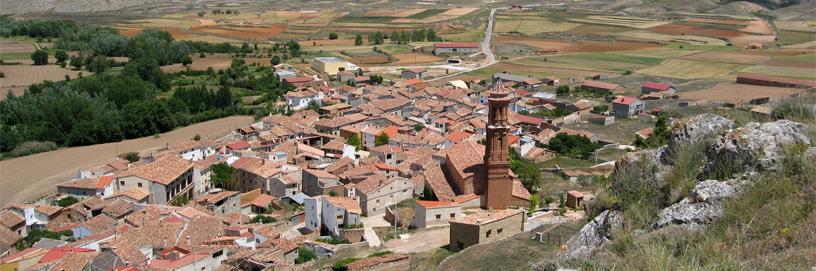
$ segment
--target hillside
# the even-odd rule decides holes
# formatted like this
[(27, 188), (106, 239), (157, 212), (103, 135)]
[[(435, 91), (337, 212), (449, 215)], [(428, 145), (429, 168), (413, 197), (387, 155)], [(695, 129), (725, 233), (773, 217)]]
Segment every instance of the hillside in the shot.
[(18, 14), (47, 12), (60, 13), (94, 12), (109, 11), (115, 11), (136, 6), (171, 3), (188, 4), (193, 4), (207, 1), (201, 0), (173, 0), (169, 1), (155, 0), (31, 0), (27, 1), (9, 0), (0, 0), (0, 6), (4, 7), (0, 10), (0, 14), (4, 15), (9, 14)]

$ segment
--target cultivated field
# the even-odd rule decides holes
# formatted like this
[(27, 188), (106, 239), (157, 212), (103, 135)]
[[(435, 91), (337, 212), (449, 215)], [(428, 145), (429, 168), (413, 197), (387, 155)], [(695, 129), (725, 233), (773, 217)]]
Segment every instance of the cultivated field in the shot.
[(621, 37), (642, 40), (666, 42), (682, 43), (694, 45), (703, 45), (726, 46), (727, 42), (723, 40), (715, 38), (691, 35), (677, 35), (663, 34), (639, 30), (631, 31), (616, 33), (613, 35)]
[(158, 137), (147, 137), (119, 142), (69, 148), (12, 159), (0, 161), (0, 191), (0, 206), (32, 200), (43, 196), (55, 191), (55, 185), (66, 180), (78, 170), (106, 163), (115, 160), (118, 153), (123, 153), (133, 151), (144, 153), (164, 147), (168, 144), (174, 144), (188, 140), (198, 134), (205, 138), (213, 138), (223, 135), (236, 128), (250, 123), (254, 119), (249, 116), (234, 116), (196, 124), (181, 128), (162, 134)]
[(769, 66), (762, 65), (758, 66), (752, 66), (745, 69), (742, 71), (753, 73), (763, 74), (770, 75), (786, 77), (798, 79), (812, 80), (816, 80), (816, 70), (810, 67), (793, 67), (789, 66), (785, 67), (781, 66)]
[(663, 25), (669, 23), (648, 18), (636, 17), (612, 16), (589, 16), (585, 18), (572, 18), (568, 19), (569, 21), (582, 23), (595, 24), (617, 26), (628, 27), (640, 29), (644, 29)]
[(501, 43), (524, 45), (544, 49), (556, 49), (560, 52), (567, 53), (590, 52), (603, 52), (618, 51), (635, 50), (658, 47), (659, 45), (641, 42), (613, 41), (577, 41), (575, 42), (559, 40), (550, 40), (532, 37), (509, 35), (497, 35), (496, 40), (497, 44), (503, 44)]
[(757, 53), (742, 51), (727, 52), (723, 51), (711, 51), (702, 53), (684, 56), (683, 59), (692, 60), (716, 62), (738, 64), (753, 65), (762, 64), (769, 60), (769, 56), (757, 54)]
[(697, 61), (678, 59), (670, 59), (662, 64), (637, 71), (639, 73), (655, 76), (686, 79), (716, 78), (726, 80), (733, 80), (737, 71), (742, 70), (745, 66), (736, 64), (720, 63)]
[[(189, 67), (193, 70), (206, 70), (211, 67), (215, 70), (220, 70), (229, 68), (233, 58), (229, 57), (208, 57), (204, 58), (193, 58), (193, 63)], [(245, 63), (249, 65), (256, 63), (263, 66), (271, 66), (271, 58), (244, 58)], [(163, 66), (162, 70), (166, 72), (175, 72), (187, 70), (182, 64), (174, 64), (172, 65)]]
[(520, 64), (536, 66), (564, 68), (586, 69), (613, 72), (620, 72), (637, 70), (660, 64), (664, 60), (659, 58), (631, 56), (611, 53), (584, 53), (580, 54), (562, 55), (557, 56), (537, 57), (528, 58), (513, 62)]
[(681, 99), (694, 100), (724, 101), (731, 102), (740, 101), (746, 103), (753, 99), (766, 97), (779, 98), (788, 97), (792, 95), (806, 92), (806, 90), (800, 89), (758, 86), (725, 82), (720, 83), (709, 89), (685, 92), (680, 93)]
[(0, 40), (0, 54), (13, 53), (29, 53), (35, 50), (34, 46), (30, 43), (16, 40), (8, 40), (2, 39), (4, 40)]
[(21, 64), (19, 65), (0, 65), (0, 70), (5, 76), (5, 78), (0, 78), (0, 88), (4, 88), (18, 86), (27, 86), (39, 83), (46, 80), (55, 81), (64, 81), (67, 74), (71, 78), (76, 78), (80, 72), (86, 75), (93, 74), (87, 71), (77, 71), (60, 67), (52, 64), (48, 65), (33, 65)]
[(410, 53), (398, 54), (392, 55), (399, 60), (390, 64), (397, 65), (407, 65), (425, 63), (431, 63), (438, 62), (443, 60), (443, 58), (433, 55), (429, 54)]

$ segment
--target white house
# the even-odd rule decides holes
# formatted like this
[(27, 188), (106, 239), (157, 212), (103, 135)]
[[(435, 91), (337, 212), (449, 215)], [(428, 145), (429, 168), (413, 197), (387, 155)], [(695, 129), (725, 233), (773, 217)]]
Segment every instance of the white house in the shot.
[(340, 230), (346, 227), (355, 226), (362, 224), (361, 216), (362, 214), (359, 203), (354, 199), (346, 197), (337, 197), (321, 195), (321, 196), (305, 198), (305, 222), (307, 229), (314, 231), (324, 228), (334, 235), (340, 236)]
[(286, 102), (289, 108), (293, 110), (301, 110), (307, 108), (311, 102), (315, 102), (318, 106), (322, 104), (322, 100), (324, 96), (323, 92), (314, 90), (314, 89), (306, 87), (287, 92), (285, 95)]

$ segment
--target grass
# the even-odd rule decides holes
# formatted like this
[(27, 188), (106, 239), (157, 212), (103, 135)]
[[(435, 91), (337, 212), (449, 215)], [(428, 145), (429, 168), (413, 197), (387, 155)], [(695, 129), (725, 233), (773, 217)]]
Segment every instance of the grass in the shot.
[(589, 167), (597, 164), (588, 160), (577, 159), (565, 156), (561, 156), (559, 155), (552, 159), (538, 164), (543, 168), (552, 168), (556, 167), (556, 165), (562, 168), (572, 168)]
[(746, 67), (743, 65), (696, 61), (677, 59), (672, 59), (660, 65), (655, 66), (637, 71), (639, 73), (648, 75), (684, 79), (699, 79), (708, 78), (731, 79), (735, 73)]
[(430, 17), (444, 12), (448, 10), (446, 9), (428, 9), (421, 12), (405, 17), (405, 18), (412, 19), (422, 19)]
[(813, 69), (807, 68), (781, 67), (759, 65), (757, 66), (752, 66), (747, 68), (741, 71), (762, 74), (778, 76), (786, 77), (790, 78), (808, 80), (816, 80), (816, 74)]
[[(529, 232), (520, 233), (506, 239), (476, 246), (460, 252), (448, 258), (443, 265), (438, 268), (442, 270), (531, 270), (534, 265), (543, 259), (555, 258), (560, 249), (560, 243), (555, 242), (545, 243), (532, 239), (534, 232), (543, 231), (553, 226), (546, 225)], [(548, 231), (554, 238), (560, 237), (563, 243), (581, 228), (584, 222), (573, 222), (575, 223), (559, 225)]]
[(385, 17), (363, 16), (359, 16), (347, 15), (334, 20), (335, 23), (381, 23), (383, 24), (388, 23), (395, 19), (392, 17)]
[(439, 264), (445, 259), (454, 254), (455, 253), (450, 251), (445, 248), (438, 248), (427, 252), (410, 254), (410, 270), (432, 270), (436, 269)]
[(816, 33), (808, 32), (794, 31), (790, 31), (784, 30), (786, 31), (780, 31), (779, 34), (777, 43), (782, 44), (797, 44), (804, 43), (816, 40)]

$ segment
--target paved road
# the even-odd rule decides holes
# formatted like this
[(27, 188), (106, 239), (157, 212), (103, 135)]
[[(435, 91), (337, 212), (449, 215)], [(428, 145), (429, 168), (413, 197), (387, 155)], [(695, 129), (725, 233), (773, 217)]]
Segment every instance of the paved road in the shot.
[(364, 238), (368, 243), (370, 247), (378, 247), (382, 245), (381, 240), (373, 229), (375, 227), (387, 227), (391, 225), (383, 218), (384, 214), (368, 217), (362, 217), (362, 222), (364, 226)]
[(434, 81), (448, 78), (484, 68), (492, 65), (497, 62), (495, 55), (491, 48), (491, 43), (493, 32), (495, 20), (495, 14), (497, 10), (506, 9), (509, 7), (500, 7), (498, 8), (493, 8), (490, 13), (488, 17), (488, 24), (485, 31), (485, 35), (480, 45), (482, 53), (485, 55), (485, 62), (480, 64), (472, 69), (458, 72), (451, 74), (435, 78), (427, 81)]

